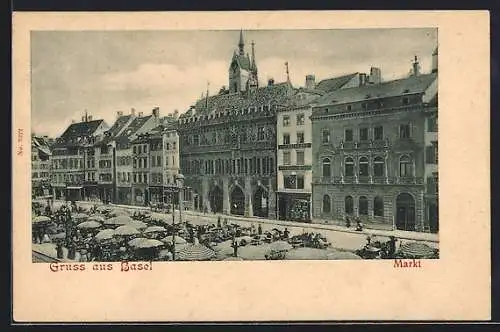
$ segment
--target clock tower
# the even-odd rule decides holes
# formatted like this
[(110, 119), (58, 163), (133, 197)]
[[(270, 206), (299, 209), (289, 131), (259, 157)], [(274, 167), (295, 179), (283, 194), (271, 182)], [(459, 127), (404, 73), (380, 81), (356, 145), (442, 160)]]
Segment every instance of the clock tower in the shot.
[(258, 82), (257, 73), (257, 69), (255, 63), (255, 57), (254, 53), (253, 44), (252, 45), (252, 60), (247, 52), (245, 54), (244, 45), (243, 33), (244, 32), (240, 31), (240, 36), (238, 46), (238, 50), (234, 52), (229, 68), (229, 93), (235, 93), (245, 91), (248, 85), (249, 78), (251, 79)]

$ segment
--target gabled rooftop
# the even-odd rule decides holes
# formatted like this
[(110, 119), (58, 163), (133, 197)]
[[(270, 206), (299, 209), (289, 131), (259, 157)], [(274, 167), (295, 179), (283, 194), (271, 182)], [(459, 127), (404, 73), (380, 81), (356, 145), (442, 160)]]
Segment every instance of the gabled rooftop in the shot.
[(334, 105), (361, 101), (371, 99), (376, 99), (422, 93), (426, 91), (428, 87), (432, 84), (437, 77), (437, 74), (424, 74), (416, 76), (411, 76), (406, 78), (389, 81), (378, 84), (342, 89), (332, 92), (318, 99), (315, 103), (319, 106)]
[(315, 90), (319, 90), (324, 92), (327, 93), (338, 90), (339, 89), (346, 84), (355, 77), (359, 73), (352, 73), (350, 74), (344, 75), (342, 76), (325, 79), (321, 81), (316, 85)]

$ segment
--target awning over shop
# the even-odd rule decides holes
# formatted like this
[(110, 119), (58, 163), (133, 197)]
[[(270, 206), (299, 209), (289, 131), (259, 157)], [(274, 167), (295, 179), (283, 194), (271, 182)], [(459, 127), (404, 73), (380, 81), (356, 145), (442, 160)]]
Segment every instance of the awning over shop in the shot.
[(67, 186), (66, 189), (73, 189), (77, 190), (82, 189), (82, 186)]

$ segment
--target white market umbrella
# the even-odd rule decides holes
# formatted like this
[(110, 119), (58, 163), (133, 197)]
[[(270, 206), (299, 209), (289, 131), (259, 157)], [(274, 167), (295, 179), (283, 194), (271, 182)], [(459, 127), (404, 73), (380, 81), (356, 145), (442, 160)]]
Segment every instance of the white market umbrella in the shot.
[(133, 219), (128, 216), (115, 216), (117, 217), (113, 217), (106, 220), (104, 222), (105, 225), (127, 225), (133, 223)]
[(101, 230), (100, 232), (96, 234), (94, 238), (99, 241), (112, 239), (114, 235), (115, 231), (112, 229), (104, 229), (106, 230)]
[[(179, 236), (175, 236), (175, 244), (185, 244), (188, 242), (185, 239)], [(170, 236), (167, 236), (161, 240), (164, 242), (173, 243), (173, 237), (171, 234)]]
[(131, 226), (127, 225), (125, 225), (117, 227), (114, 234), (118, 236), (128, 236), (140, 234), (140, 232), (135, 228)]
[(160, 226), (149, 226), (151, 227), (147, 227), (144, 231), (144, 233), (149, 233), (160, 232), (164, 232), (167, 230), (164, 227)]
[(51, 218), (47, 216), (38, 216), (36, 217), (32, 220), (32, 222), (33, 224), (46, 222), (50, 222), (51, 220)]
[(75, 227), (82, 229), (93, 229), (98, 228), (102, 226), (101, 223), (100, 223), (96, 221), (90, 220), (91, 221), (86, 221), (79, 224)]

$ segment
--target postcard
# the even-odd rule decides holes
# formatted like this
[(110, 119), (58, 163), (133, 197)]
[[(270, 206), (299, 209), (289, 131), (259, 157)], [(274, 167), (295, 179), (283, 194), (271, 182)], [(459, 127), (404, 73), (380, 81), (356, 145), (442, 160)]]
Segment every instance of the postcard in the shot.
[(275, 12), (83, 13), (14, 13), (13, 22), (13, 318), (17, 323), (116, 322), (156, 322), (424, 320), (488, 320), (490, 316), (489, 121), (489, 17), (487, 12), (388, 11), (384, 12)]

